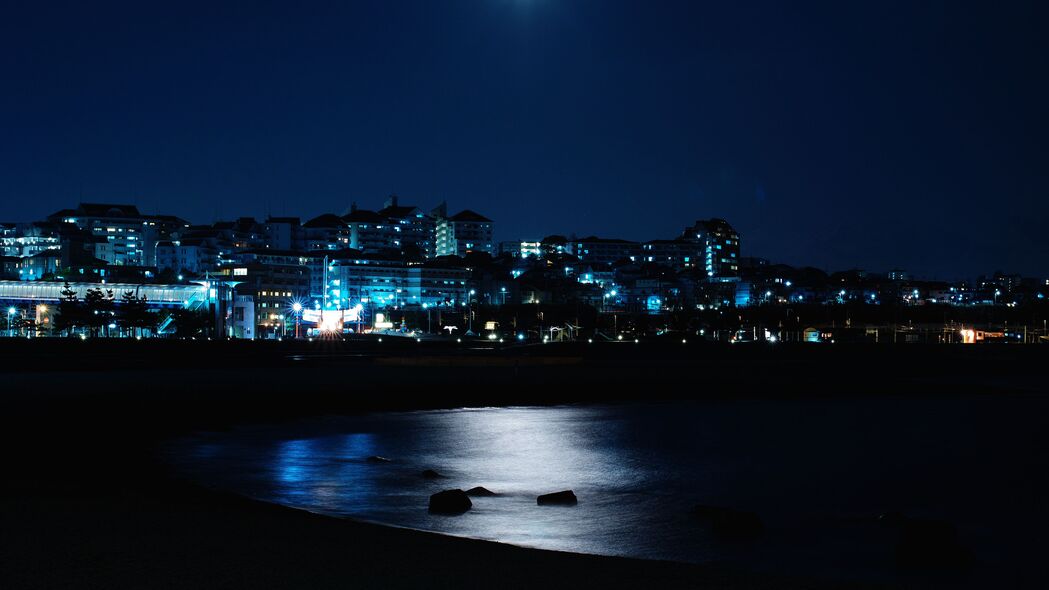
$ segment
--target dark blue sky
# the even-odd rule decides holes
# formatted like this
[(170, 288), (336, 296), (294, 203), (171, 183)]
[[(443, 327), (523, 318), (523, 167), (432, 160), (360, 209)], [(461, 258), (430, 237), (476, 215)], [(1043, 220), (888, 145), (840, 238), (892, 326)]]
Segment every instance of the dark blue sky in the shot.
[(79, 3), (7, 2), (0, 12), (0, 218), (33, 220), (80, 201), (133, 202), (146, 211), (177, 214), (197, 222), (268, 213), (311, 216), (345, 210), (351, 201), (376, 209), (390, 192), (427, 209), (446, 199), (451, 209), (472, 208), (497, 220), (497, 240), (574, 233), (638, 239), (675, 236), (696, 217), (725, 216), (744, 234), (744, 254), (827, 268), (906, 269), (928, 277), (969, 277), (996, 269), (1049, 276), (1049, 20), (1044, 2), (835, 2), (831, 3), (514, 0), (428, 1), (415, 2)]

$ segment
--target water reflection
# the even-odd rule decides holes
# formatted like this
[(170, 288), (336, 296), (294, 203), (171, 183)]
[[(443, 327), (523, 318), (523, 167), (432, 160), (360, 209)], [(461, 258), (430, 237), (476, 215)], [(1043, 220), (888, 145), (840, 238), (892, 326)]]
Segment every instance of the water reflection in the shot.
[[(1047, 487), (1045, 401), (1038, 399), (872, 399), (544, 408), (517, 408), (407, 413), (322, 420), (305, 424), (197, 437), (176, 453), (176, 463), (201, 480), (264, 499), (333, 515), (351, 515), (394, 524), (544, 548), (698, 562), (727, 561), (774, 569), (881, 580), (894, 575), (869, 518), (889, 509), (954, 522), (985, 563), (1026, 563), (1032, 549), (1020, 541), (1049, 525), (1043, 498)], [(694, 503), (734, 506), (758, 512), (766, 525), (766, 535), (746, 545), (725, 543), (686, 516)], [(426, 510), (428, 495), (444, 489), (483, 486), (501, 495), (475, 499), (472, 510), (458, 517), (431, 515)], [(576, 507), (537, 507), (536, 495), (571, 488), (580, 499)], [(423, 469), (434, 469), (446, 477), (434, 481), (421, 476)], [(391, 458), (389, 463), (368, 462), (375, 455)]]
[(367, 457), (373, 454), (373, 436), (368, 433), (353, 433), (340, 436), (289, 440), (275, 443), (271, 462), (262, 466), (262, 480), (272, 480), (273, 485), (264, 493), (264, 497), (298, 507), (335, 514), (348, 514), (347, 506), (357, 510), (368, 507), (376, 493), (375, 484), (368, 470)]

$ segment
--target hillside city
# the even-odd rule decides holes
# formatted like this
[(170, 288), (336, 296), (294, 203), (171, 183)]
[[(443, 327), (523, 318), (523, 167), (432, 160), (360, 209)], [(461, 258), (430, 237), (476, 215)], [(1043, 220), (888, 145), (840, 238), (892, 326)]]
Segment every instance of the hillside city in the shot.
[(276, 339), (337, 334), (377, 333), (423, 337), (483, 337), (499, 341), (638, 338), (673, 335), (732, 342), (756, 340), (937, 342), (1046, 341), (1045, 302), (1049, 280), (999, 272), (970, 281), (922, 281), (897, 268), (880, 274), (856, 269), (828, 273), (812, 267), (797, 268), (742, 254), (740, 234), (724, 219), (697, 220), (676, 235), (646, 241), (554, 235), (496, 242), (494, 221), (470, 209), (451, 214), (444, 203), (429, 211), (390, 196), (377, 211), (350, 206), (342, 215), (326, 214), (304, 221), (296, 217), (239, 218), (200, 226), (172, 215), (145, 214), (132, 205), (83, 203), (34, 222), (0, 224), (2, 267), (0, 299), (6, 311), (6, 335), (160, 336)]

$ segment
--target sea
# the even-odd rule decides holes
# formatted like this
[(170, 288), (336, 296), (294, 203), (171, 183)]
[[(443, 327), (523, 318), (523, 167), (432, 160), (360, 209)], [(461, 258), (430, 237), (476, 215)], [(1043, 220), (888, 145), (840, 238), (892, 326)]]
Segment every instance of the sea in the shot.
[[(1049, 577), (1044, 552), (1049, 524), (1049, 397), (1038, 395), (909, 396), (890, 392), (880, 396), (821, 396), (810, 399), (753, 398), (664, 403), (539, 407), (477, 408), (328, 417), (278, 424), (245, 426), (222, 432), (202, 432), (174, 441), (165, 451), (178, 474), (204, 485), (311, 512), (542, 549), (707, 564), (752, 571), (840, 580), (936, 587), (1046, 587)], [(878, 517), (888, 512), (949, 523), (958, 531), (958, 541), (976, 558), (969, 567), (900, 567), (895, 558), (896, 537)], [(727, 536), (692, 511), (699, 504), (756, 513), (764, 528), (756, 535)], [(474, 498), (470, 511), (453, 517), (428, 513), (428, 497), (437, 491), (482, 486), (498, 495)], [(579, 500), (575, 506), (536, 505), (537, 495), (571, 489)], [(439, 479), (422, 476), (427, 469), (439, 472)]]

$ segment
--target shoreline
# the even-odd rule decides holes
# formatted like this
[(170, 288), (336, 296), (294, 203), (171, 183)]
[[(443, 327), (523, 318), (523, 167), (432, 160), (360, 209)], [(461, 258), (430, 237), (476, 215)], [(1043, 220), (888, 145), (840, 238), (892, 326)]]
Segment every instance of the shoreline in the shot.
[[(585, 357), (570, 363), (465, 368), (460, 366), (385, 366), (382, 361), (331, 358), (304, 364), (252, 354), (217, 367), (212, 356), (188, 372), (174, 364), (161, 369), (146, 349), (105, 351), (119, 359), (116, 368), (93, 366), (97, 357), (79, 358), (70, 371), (47, 372), (50, 354), (5, 375), (2, 395), (4, 459), (13, 480), (0, 491), (0, 560), (8, 587), (321, 587), (430, 587), (638, 586), (737, 588), (827, 588), (880, 586), (749, 573), (715, 566), (550, 551), (309, 513), (210, 489), (175, 477), (156, 457), (163, 442), (192, 432), (329, 415), (450, 408), (713, 399), (728, 397), (806, 397), (822, 395), (806, 388), (806, 368), (828, 361), (820, 352), (789, 351), (781, 356), (714, 349), (713, 358), (627, 359)], [(934, 396), (973, 393), (1045, 393), (1037, 385), (1043, 353), (991, 354), (996, 360), (957, 367), (957, 357), (932, 363), (940, 372), (922, 371), (923, 351), (912, 349), (910, 367), (899, 365), (906, 378), (884, 374), (868, 381), (860, 394), (894, 395), (923, 381), (952, 378), (951, 366), (988, 381), (1019, 377), (1020, 387), (933, 387), (924, 392)], [(843, 355), (848, 362), (827, 366), (828, 375), (843, 375), (855, 365), (881, 369), (865, 348)], [(734, 385), (729, 391), (695, 387), (694, 374), (728, 366), (734, 369), (708, 380), (717, 386)], [(665, 396), (651, 396), (652, 382), (679, 386)], [(624, 372), (594, 380), (595, 370), (618, 364)], [(175, 360), (191, 365), (198, 352), (183, 347)], [(467, 388), (453, 396), (440, 396), (441, 387), (452, 383)], [(329, 391), (323, 385), (351, 381), (354, 387)], [(786, 384), (773, 393), (759, 389), (777, 381)], [(558, 383), (556, 390), (535, 387), (544, 383)]]

